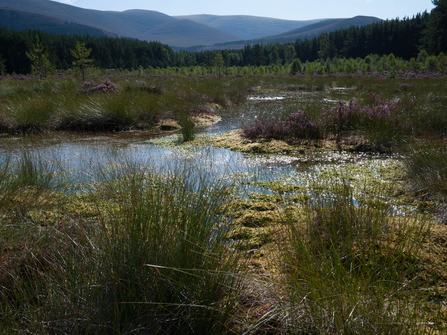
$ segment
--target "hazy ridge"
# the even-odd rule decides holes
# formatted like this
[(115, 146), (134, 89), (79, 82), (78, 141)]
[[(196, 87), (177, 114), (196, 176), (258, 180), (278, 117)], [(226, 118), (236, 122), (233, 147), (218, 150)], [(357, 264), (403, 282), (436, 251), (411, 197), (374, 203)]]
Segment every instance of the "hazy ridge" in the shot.
[(92, 27), (92, 29), (77, 27), (80, 34), (95, 35), (101, 35), (103, 30), (107, 34), (149, 41), (157, 41), (178, 48), (186, 48), (192, 51), (241, 48), (247, 43), (293, 42), (297, 39), (314, 37), (322, 33), (349, 27), (353, 25), (361, 26), (381, 20), (373, 17), (359, 16), (348, 19), (321, 19), (302, 21), (285, 20), (261, 17), (242, 15), (219, 16), (215, 15), (192, 15), (173, 17), (156, 11), (146, 10), (129, 10), (121, 12), (92, 10), (77, 7), (48, 0), (0, 0), (0, 7), (4, 8), (0, 20), (0, 24), (15, 29), (25, 29), (34, 28), (53, 33), (74, 33), (70, 23)]

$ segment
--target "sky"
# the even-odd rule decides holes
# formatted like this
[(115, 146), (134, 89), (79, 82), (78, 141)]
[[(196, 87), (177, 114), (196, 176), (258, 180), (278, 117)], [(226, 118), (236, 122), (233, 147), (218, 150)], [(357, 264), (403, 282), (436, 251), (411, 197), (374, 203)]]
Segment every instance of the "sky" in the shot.
[(171, 16), (178, 15), (204, 14), (225, 15), (249, 15), (292, 20), (305, 20), (325, 18), (347, 18), (359, 15), (374, 16), (383, 19), (389, 19), (409, 17), (426, 10), (430, 12), (433, 7), (431, 0), (279, 0), (275, 1), (267, 0), (141, 0), (51, 0), (88, 9), (121, 11), (132, 9), (143, 9), (157, 11)]

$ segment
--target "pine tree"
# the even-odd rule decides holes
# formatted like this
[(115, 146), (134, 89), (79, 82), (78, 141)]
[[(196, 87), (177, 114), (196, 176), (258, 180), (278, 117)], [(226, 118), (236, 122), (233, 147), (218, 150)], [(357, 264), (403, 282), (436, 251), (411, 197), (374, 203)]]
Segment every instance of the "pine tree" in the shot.
[(26, 52), (26, 56), (31, 60), (32, 64), (32, 74), (39, 75), (40, 79), (45, 78), (49, 74), (54, 71), (54, 69), (48, 58), (48, 53), (44, 49), (42, 43), (41, 43), (38, 35), (36, 35), (36, 41), (33, 48), (32, 52)]
[(6, 70), (5, 62), (1, 56), (0, 54), (0, 75), (4, 76), (3, 75), (5, 74)]
[(214, 65), (217, 69), (218, 67), (219, 79), (221, 78), (221, 71), (225, 64), (223, 57), (221, 52), (218, 52), (214, 59)]
[(447, 51), (447, 0), (432, 0), (432, 3), (436, 6), (431, 12), (429, 18), (427, 29), (425, 34), (428, 41), (429, 47), (429, 52), (432, 54), (438, 54)]
[(298, 58), (296, 58), (292, 63), (291, 65), (290, 74), (294, 75), (301, 72), (302, 70), (302, 63), (300, 59)]
[(85, 81), (85, 76), (88, 72), (89, 70), (93, 68), (93, 60), (89, 58), (90, 54), (92, 50), (91, 48), (86, 48), (85, 43), (77, 42), (76, 47), (75, 49), (71, 50), (71, 54), (75, 59), (75, 61), (73, 61), (73, 65), (77, 71), (81, 73), (82, 77), (82, 80)]
[(297, 54), (296, 53), (295, 49), (293, 45), (289, 44), (285, 49), (285, 61), (286, 65), (291, 64), (296, 57)]

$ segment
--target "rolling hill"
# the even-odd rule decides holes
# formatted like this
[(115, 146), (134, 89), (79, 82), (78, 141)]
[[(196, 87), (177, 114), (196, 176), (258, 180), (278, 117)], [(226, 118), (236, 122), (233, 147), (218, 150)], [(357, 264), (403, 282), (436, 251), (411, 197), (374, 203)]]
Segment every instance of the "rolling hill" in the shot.
[[(18, 10), (52, 17), (63, 21), (72, 22), (97, 28), (117, 35), (148, 40), (155, 40), (175, 46), (182, 47), (201, 44), (223, 43), (228, 41), (237, 40), (241, 40), (240, 36), (235, 35), (191, 21), (185, 23), (184, 20), (180, 20), (159, 12), (146, 10), (129, 10), (121, 12), (90, 10), (47, 0), (0, 0), (0, 7)], [(173, 44), (173, 41), (178, 44)]]
[(330, 19), (316, 23), (308, 25), (303, 27), (279, 34), (271, 36), (264, 37), (263, 40), (266, 41), (280, 39), (286, 39), (291, 41), (295, 41), (297, 39), (311, 38), (320, 35), (321, 33), (339, 30), (348, 28), (352, 26), (361, 26), (369, 24), (376, 22), (383, 21), (377, 17), (361, 16), (356, 16), (356, 17), (345, 19)]
[[(235, 49), (241, 48), (247, 43), (293, 42), (298, 39), (311, 38), (324, 32), (328, 32), (348, 27), (353, 25), (360, 26), (381, 20), (375, 17), (359, 16), (348, 19), (337, 19), (296, 21), (241, 15), (224, 16), (208, 15), (195, 15), (172, 17), (156, 11), (144, 10), (129, 10), (121, 12), (111, 11), (104, 11), (85, 9), (48, 0), (0, 0), (0, 6), (3, 10), (0, 24), (6, 23), (27, 28), (37, 28), (48, 32), (55, 31), (59, 33), (77, 28), (69, 23), (96, 28), (96, 32), (104, 31), (111, 35), (134, 38), (149, 41), (157, 41), (175, 47), (186, 48), (191, 51), (226, 49), (230, 48)], [(90, 34), (88, 27), (82, 27), (86, 34)]]
[(356, 17), (345, 19), (328, 19), (280, 34), (249, 40), (234, 41), (205, 46), (201, 45), (187, 48), (186, 50), (193, 52), (212, 50), (235, 49), (242, 49), (246, 44), (269, 43), (274, 43), (276, 42), (281, 43), (294, 42), (298, 39), (310, 39), (321, 34), (342, 29), (348, 28), (351, 26), (362, 26), (376, 22), (383, 21), (380, 18), (364, 16), (356, 16)]
[(97, 37), (104, 36), (111, 36), (100, 29), (75, 23), (71, 23), (53, 17), (6, 8), (0, 8), (0, 25), (9, 29), (13, 29), (19, 31), (27, 29), (38, 29), (44, 32), (53, 34), (88, 35)]
[(266, 36), (279, 34), (309, 25), (318, 22), (323, 21), (323, 19), (315, 20), (298, 21), (290, 20), (284, 20), (272, 18), (252, 16), (242, 15), (230, 15), (222, 16), (201, 14), (203, 15), (196, 15), (174, 16), (176, 18), (181, 19), (185, 19), (206, 25), (226, 32), (240, 36), (245, 39), (254, 39)]

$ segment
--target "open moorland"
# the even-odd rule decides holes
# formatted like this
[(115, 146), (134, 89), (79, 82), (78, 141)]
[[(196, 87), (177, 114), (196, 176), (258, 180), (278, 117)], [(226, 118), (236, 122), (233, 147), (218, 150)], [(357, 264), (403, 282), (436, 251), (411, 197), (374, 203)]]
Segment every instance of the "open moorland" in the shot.
[(32, 76), (4, 76), (0, 83), (0, 329), (5, 334), (415, 334), (444, 334), (447, 330), (447, 118), (447, 82), (444, 74), (411, 72), (371, 72), (367, 74), (333, 75), (252, 75), (195, 76), (130, 74), (89, 77), (85, 83), (67, 74), (40, 80)]

